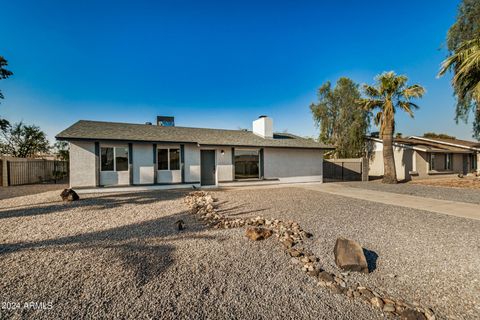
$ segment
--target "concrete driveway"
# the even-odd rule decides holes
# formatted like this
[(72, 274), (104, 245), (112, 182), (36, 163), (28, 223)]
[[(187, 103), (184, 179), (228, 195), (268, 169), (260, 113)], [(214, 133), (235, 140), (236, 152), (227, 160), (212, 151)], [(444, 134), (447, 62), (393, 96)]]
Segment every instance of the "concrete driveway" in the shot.
[(295, 187), (348, 197), (398, 206), (450, 215), (466, 218), (480, 220), (480, 205), (477, 204), (429, 198), (396, 193), (350, 187), (341, 183), (307, 183), (303, 184), (296, 184)]

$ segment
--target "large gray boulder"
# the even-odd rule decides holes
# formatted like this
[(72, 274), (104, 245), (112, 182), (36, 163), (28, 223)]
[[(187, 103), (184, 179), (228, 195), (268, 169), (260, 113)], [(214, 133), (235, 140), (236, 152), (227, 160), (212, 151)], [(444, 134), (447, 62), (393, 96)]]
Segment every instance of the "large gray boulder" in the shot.
[(343, 238), (338, 238), (335, 245), (334, 249), (335, 261), (336, 265), (340, 268), (347, 271), (353, 271), (367, 273), (369, 272), (367, 261), (362, 248), (358, 243), (352, 240)]

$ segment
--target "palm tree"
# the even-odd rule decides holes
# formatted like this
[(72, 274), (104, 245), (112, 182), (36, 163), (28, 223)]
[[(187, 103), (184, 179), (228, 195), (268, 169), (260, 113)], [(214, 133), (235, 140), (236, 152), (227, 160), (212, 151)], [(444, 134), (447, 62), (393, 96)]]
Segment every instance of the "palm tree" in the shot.
[(463, 42), (455, 52), (443, 62), (438, 76), (444, 76), (448, 70), (452, 70), (454, 74), (451, 82), (458, 100), (457, 107), (457, 120), (459, 117), (465, 119), (471, 109), (474, 109), (476, 103), (476, 119), (474, 129), (477, 138), (480, 138), (480, 38)]
[(397, 75), (392, 71), (383, 73), (377, 76), (375, 86), (365, 85), (362, 87), (367, 98), (361, 99), (361, 104), (363, 108), (369, 111), (374, 111), (378, 110), (374, 118), (375, 124), (380, 126), (380, 137), (383, 142), (384, 172), (383, 183), (397, 183), (394, 157), (393, 150), (393, 135), (395, 128), (395, 112), (397, 108), (406, 111), (413, 119), (413, 109), (419, 108), (416, 104), (410, 101), (413, 98), (421, 98), (426, 90), (421, 86), (416, 84), (407, 87), (408, 78), (403, 75)]

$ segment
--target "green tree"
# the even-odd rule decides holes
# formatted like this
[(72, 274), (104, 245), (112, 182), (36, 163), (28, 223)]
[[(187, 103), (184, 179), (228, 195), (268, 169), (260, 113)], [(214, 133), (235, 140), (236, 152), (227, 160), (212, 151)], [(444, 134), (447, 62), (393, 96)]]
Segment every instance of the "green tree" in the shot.
[(480, 2), (477, 0), (464, 0), (459, 4), (456, 21), (450, 28), (447, 35), (447, 46), (449, 51), (452, 52), (456, 51), (464, 42), (477, 38), (480, 33)]
[(446, 74), (448, 70), (453, 70), (452, 87), (457, 98), (456, 115), (456, 122), (460, 119), (467, 121), (469, 113), (473, 110), (475, 114), (475, 118), (473, 124), (473, 136), (480, 140), (480, 34), (477, 39), (464, 41), (454, 52), (454, 53), (443, 62), (439, 75), (442, 76)]
[[(13, 73), (5, 68), (8, 64), (7, 60), (2, 56), (0, 56), (0, 80), (5, 79), (13, 75)], [(8, 120), (0, 118), (0, 130), (3, 130), (7, 128), (10, 124)], [(4, 99), (4, 96), (0, 89), (0, 99)]]
[(448, 135), (449, 134), (440, 133), (436, 134), (438, 133), (431, 132), (427, 132), (423, 134), (423, 137), (428, 138), (432, 138), (449, 139), (456, 139), (456, 137)]
[(46, 135), (39, 127), (32, 125), (25, 125), (21, 122), (13, 125), (9, 125), (0, 131), (0, 154), (5, 155), (9, 155), (15, 157), (22, 157), (22, 158), (35, 156), (39, 154), (49, 152), (50, 148)]
[(447, 44), (450, 55), (442, 64), (439, 76), (445, 75), (449, 69), (453, 72), (452, 86), (457, 99), (455, 117), (456, 121), (462, 120), (467, 123), (471, 111), (474, 111), (473, 132), (473, 136), (480, 141), (480, 48), (480, 1), (476, 0), (463, 0), (459, 6), (456, 21), (450, 28), (447, 35)]
[(69, 146), (68, 142), (64, 141), (58, 141), (54, 144), (55, 152), (55, 153), (60, 160), (67, 161), (69, 160)]
[(325, 83), (318, 89), (318, 103), (311, 104), (310, 107), (315, 123), (320, 129), (319, 141), (324, 143), (333, 145), (335, 147), (334, 156), (340, 158), (361, 157), (364, 153), (364, 138), (369, 127), (370, 123), (370, 113), (360, 108), (358, 102), (361, 96), (358, 84), (348, 78), (342, 77), (337, 81), (336, 86), (332, 89), (330, 81)]
[(413, 109), (418, 109), (417, 105), (410, 100), (413, 98), (421, 98), (426, 90), (421, 86), (416, 84), (409, 86), (407, 85), (408, 77), (401, 75), (397, 75), (392, 71), (380, 74), (376, 78), (376, 83), (374, 86), (364, 85), (364, 92), (367, 97), (360, 100), (362, 106), (366, 110), (377, 112), (374, 118), (375, 124), (380, 126), (380, 137), (383, 142), (384, 173), (383, 180), (384, 183), (397, 183), (393, 149), (393, 134), (395, 130), (395, 115), (396, 109), (400, 109), (406, 112), (413, 118)]

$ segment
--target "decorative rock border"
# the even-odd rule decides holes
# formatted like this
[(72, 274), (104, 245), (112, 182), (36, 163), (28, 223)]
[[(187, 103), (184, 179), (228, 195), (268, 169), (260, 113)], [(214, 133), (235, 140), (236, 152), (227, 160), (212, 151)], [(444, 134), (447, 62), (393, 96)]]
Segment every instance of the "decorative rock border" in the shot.
[(329, 290), (332, 294), (343, 294), (352, 299), (358, 299), (387, 314), (394, 315), (399, 315), (401, 319), (412, 320), (435, 320), (436, 318), (431, 308), (422, 307), (416, 303), (411, 304), (400, 299), (395, 299), (358, 284), (354, 285), (348, 284), (347, 278), (350, 273), (346, 272), (338, 274), (330, 273), (322, 269), (319, 263), (319, 258), (303, 247), (304, 241), (313, 235), (303, 230), (297, 222), (274, 219), (268, 219), (258, 216), (254, 218), (229, 218), (217, 211), (214, 198), (205, 191), (195, 191), (188, 194), (185, 198), (185, 203), (191, 208), (191, 213), (198, 216), (209, 225), (215, 228), (227, 229), (231, 228), (248, 227), (247, 236), (254, 240), (260, 240), (267, 237), (251, 237), (249, 233), (261, 232), (262, 230), (270, 230), (283, 246), (286, 253), (290, 258), (291, 263), (298, 266), (310, 276), (316, 279), (318, 285)]

